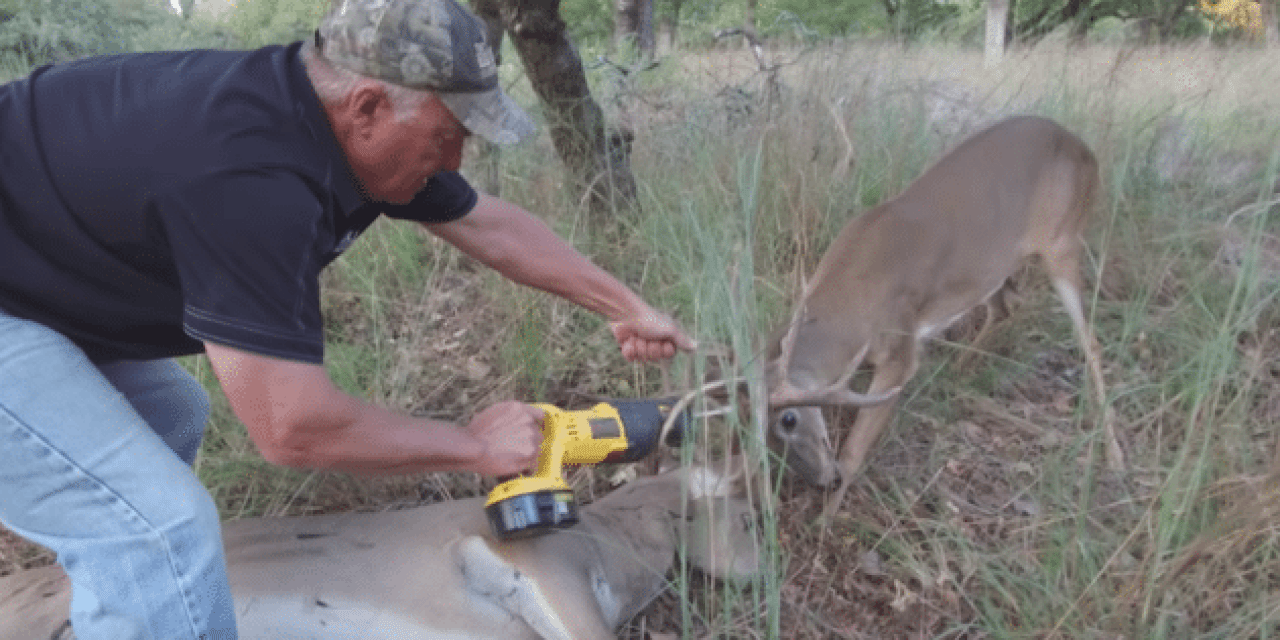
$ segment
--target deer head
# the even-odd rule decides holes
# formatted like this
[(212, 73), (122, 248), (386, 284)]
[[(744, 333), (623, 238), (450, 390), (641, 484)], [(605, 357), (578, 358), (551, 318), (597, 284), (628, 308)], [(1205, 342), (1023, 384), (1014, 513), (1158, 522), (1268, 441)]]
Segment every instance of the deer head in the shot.
[(792, 320), (772, 343), (770, 350), (772, 358), (766, 369), (766, 382), (770, 391), (769, 404), (771, 411), (768, 438), (770, 445), (784, 456), (790, 468), (815, 485), (830, 486), (841, 478), (823, 407), (828, 406), (866, 407), (889, 401), (898, 393), (897, 389), (875, 394), (861, 394), (850, 390), (850, 380), (862, 364), (871, 346), (861, 331), (838, 318), (811, 315), (807, 304), (802, 303)]

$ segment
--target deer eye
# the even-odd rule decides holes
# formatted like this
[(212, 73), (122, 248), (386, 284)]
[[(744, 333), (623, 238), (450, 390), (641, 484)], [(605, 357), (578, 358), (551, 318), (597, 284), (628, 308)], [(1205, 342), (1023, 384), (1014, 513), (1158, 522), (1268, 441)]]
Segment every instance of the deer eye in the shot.
[(779, 416), (778, 423), (779, 428), (784, 434), (791, 435), (799, 425), (799, 419), (796, 411), (792, 410), (786, 410)]

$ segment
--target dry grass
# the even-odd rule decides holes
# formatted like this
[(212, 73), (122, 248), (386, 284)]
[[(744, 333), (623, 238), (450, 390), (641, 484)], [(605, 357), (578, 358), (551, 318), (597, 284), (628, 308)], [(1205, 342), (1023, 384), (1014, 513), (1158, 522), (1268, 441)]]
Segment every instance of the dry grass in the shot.
[[(1258, 48), (1225, 49), (1206, 43), (1145, 47), (1093, 45), (1078, 48), (1050, 41), (1032, 49), (1013, 49), (998, 68), (984, 68), (981, 51), (975, 49), (866, 43), (819, 48), (806, 53), (793, 51), (771, 53), (771, 61), (783, 63), (781, 78), (798, 84), (828, 73), (858, 81), (869, 75), (900, 82), (952, 82), (977, 99), (1000, 103), (1039, 98), (1066, 85), (1081, 91), (1114, 90), (1117, 110), (1142, 110), (1154, 105), (1196, 106), (1226, 115), (1248, 112), (1269, 112), (1280, 107), (1280, 71), (1274, 63), (1274, 51)], [(760, 72), (754, 59), (743, 51), (721, 50), (682, 59), (681, 75), (694, 83), (716, 88), (741, 84)]]

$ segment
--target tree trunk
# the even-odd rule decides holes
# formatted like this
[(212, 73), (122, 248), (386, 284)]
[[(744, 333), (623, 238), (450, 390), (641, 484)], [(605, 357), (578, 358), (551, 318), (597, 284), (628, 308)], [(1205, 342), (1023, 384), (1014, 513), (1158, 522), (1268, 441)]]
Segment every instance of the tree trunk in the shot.
[[(476, 150), (476, 162), (478, 174), (474, 178), (477, 188), (482, 192), (496, 196), (501, 196), (501, 146), (490, 142), (475, 135), (471, 140)], [(501, 65), (502, 61), (501, 51), (505, 32), (505, 21), (502, 14), (502, 2), (498, 0), (471, 0), (472, 8), (478, 17), (486, 24), (486, 41), (492, 50), (496, 64)]]
[(1264, 26), (1264, 41), (1267, 47), (1275, 48), (1280, 45), (1280, 25), (1277, 24), (1277, 5), (1280, 0), (1260, 0), (1260, 17)]
[(654, 51), (653, 0), (614, 0), (614, 30), (613, 49), (624, 50), (629, 46), (633, 46), (643, 54), (652, 58)]
[(984, 66), (990, 68), (999, 65), (1003, 57), (1007, 40), (1007, 30), (1009, 19), (1010, 0), (987, 0), (987, 10), (985, 32)]
[(757, 40), (757, 14), (758, 0), (746, 0), (746, 4), (744, 14), (744, 20), (743, 27), (744, 33), (747, 37), (747, 45), (752, 46)]
[(492, 50), (496, 64), (501, 65), (502, 61), (501, 53), (502, 45), (506, 30), (506, 21), (503, 14), (504, 0), (471, 0), (471, 7), (475, 14), (486, 24), (486, 41)]
[(644, 56), (650, 59), (654, 57), (656, 39), (654, 24), (654, 0), (638, 0), (640, 5), (638, 29), (638, 45), (641, 52)]
[(673, 18), (669, 14), (663, 16), (659, 22), (656, 37), (656, 44), (655, 49), (656, 57), (662, 58), (671, 53), (675, 49), (676, 24)]
[(592, 98), (579, 55), (565, 31), (565, 26), (558, 13), (559, 0), (471, 0), (478, 14), (488, 22), (487, 16), (498, 16), (516, 48), (535, 92), (545, 107), (550, 136), (558, 154), (566, 165), (578, 190), (587, 200), (592, 213), (602, 214), (633, 206), (637, 188), (630, 168), (631, 132), (607, 126), (601, 108)]
[(886, 12), (887, 20), (889, 27), (891, 33), (895, 39), (900, 39), (902, 35), (898, 17), (899, 5), (896, 0), (882, 0), (882, 4)]
[(179, 0), (179, 7), (182, 19), (190, 19), (194, 11), (195, 0)]
[(1015, 28), (1017, 5), (1017, 0), (1007, 0), (1008, 7), (1006, 11), (1005, 29), (1004, 36), (1004, 48), (1006, 52), (1013, 45), (1016, 35)]
[(628, 41), (633, 44), (638, 40), (639, 10), (640, 0), (614, 0), (614, 28), (613, 39), (611, 43), (612, 50), (616, 51), (626, 49)]
[(672, 0), (670, 12), (664, 14), (660, 22), (655, 49), (658, 56), (662, 57), (676, 50), (679, 45), (678, 36), (678, 27), (680, 19), (680, 13), (682, 6), (682, 0)]

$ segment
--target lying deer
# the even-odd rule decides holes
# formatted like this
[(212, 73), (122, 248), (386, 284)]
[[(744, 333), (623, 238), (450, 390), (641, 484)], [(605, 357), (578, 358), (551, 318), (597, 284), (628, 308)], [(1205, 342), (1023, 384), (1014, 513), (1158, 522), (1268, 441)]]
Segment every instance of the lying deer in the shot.
[[(577, 639), (616, 638), (615, 631), (661, 593), (679, 547), (694, 565), (719, 578), (749, 578), (758, 568), (753, 514), (744, 500), (702, 493), (699, 484), (728, 484), (701, 471), (678, 470), (634, 481), (581, 509), (578, 526), (533, 539), (499, 542), (490, 536), (481, 498), (450, 501), (399, 511), (304, 517), (245, 519), (225, 524), (224, 540), (241, 638), (266, 640), (351, 638), (367, 639), (442, 638)], [(70, 591), (66, 575), (56, 565), (0, 578), (0, 640), (44, 640), (65, 632)]]
[[(1086, 359), (1096, 400), (1104, 414), (1109, 464), (1118, 469), (1124, 462), (1107, 407), (1099, 348), (1083, 314), (1080, 270), (1081, 234), (1099, 186), (1096, 157), (1080, 139), (1051, 120), (1038, 117), (1012, 117), (983, 130), (946, 155), (897, 197), (851, 220), (830, 245), (806, 287), (790, 322), (773, 342), (768, 377), (771, 407), (776, 413), (769, 433), (776, 447), (785, 448), (790, 465), (809, 481), (824, 487), (841, 481), (826, 514), (838, 508), (851, 480), (862, 469), (869, 452), (892, 418), (898, 391), (917, 371), (922, 341), (936, 335), (978, 305), (991, 302), (1024, 259), (1039, 255), (1074, 325)], [(848, 405), (861, 407), (836, 460), (820, 405)], [(866, 394), (852, 392), (849, 380), (864, 363), (875, 369)]]

